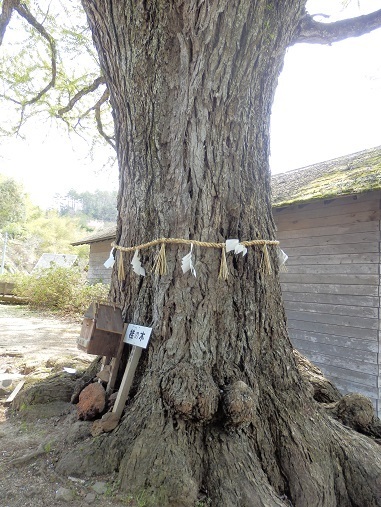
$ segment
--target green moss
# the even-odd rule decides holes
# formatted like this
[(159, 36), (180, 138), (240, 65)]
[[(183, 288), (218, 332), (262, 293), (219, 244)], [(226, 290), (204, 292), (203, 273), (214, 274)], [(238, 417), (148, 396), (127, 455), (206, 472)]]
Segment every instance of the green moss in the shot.
[(161, 491), (156, 491), (155, 493), (151, 491), (142, 490), (133, 494), (128, 494), (123, 497), (119, 496), (119, 499), (125, 504), (131, 507), (156, 507), (160, 505), (162, 507), (168, 505), (168, 498), (166, 494)]
[(320, 199), (327, 199), (341, 196), (357, 194), (381, 189), (381, 156), (375, 156), (364, 160), (360, 160), (351, 164), (346, 168), (339, 168), (336, 170), (328, 171), (324, 174), (301, 186), (295, 191), (290, 190), (288, 194), (274, 203), (275, 208), (293, 204)]

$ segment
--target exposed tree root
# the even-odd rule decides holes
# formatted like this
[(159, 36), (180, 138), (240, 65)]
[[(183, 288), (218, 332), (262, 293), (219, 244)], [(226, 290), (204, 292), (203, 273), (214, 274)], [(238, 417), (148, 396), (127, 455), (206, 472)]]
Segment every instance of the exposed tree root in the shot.
[[(261, 398), (249, 424), (246, 419), (240, 424), (224, 424), (228, 418), (223, 408), (212, 422), (197, 423), (193, 420), (185, 420), (174, 413), (170, 416), (159, 400), (143, 404), (139, 398), (129, 406), (128, 413), (116, 431), (88, 443), (88, 447), (63, 458), (58, 466), (58, 472), (68, 474), (97, 474), (119, 470), (121, 488), (140, 495), (144, 492), (155, 505), (177, 507), (193, 507), (202, 494), (210, 498), (212, 506), (237, 507), (291, 506), (298, 507), (377, 507), (381, 505), (381, 448), (371, 439), (358, 433), (332, 418), (323, 406), (310, 399), (302, 403), (296, 399), (289, 405), (296, 410), (286, 409), (284, 394), (271, 392)], [(241, 400), (244, 386), (240, 385), (237, 394)], [(252, 408), (252, 390), (247, 404)], [(227, 391), (233, 396), (234, 388)]]
[(304, 356), (300, 352), (293, 348), (293, 352), (298, 369), (303, 379), (307, 381), (307, 383), (311, 385), (313, 392), (313, 396), (315, 400), (321, 403), (328, 403), (335, 402), (341, 399), (342, 395), (332, 382), (331, 382), (323, 375), (322, 371), (313, 364)]
[(26, 463), (40, 456), (41, 455), (46, 453), (46, 447), (47, 443), (41, 443), (36, 450), (33, 451), (25, 454), (19, 457), (13, 459), (7, 462), (7, 464), (11, 466), (15, 466)]

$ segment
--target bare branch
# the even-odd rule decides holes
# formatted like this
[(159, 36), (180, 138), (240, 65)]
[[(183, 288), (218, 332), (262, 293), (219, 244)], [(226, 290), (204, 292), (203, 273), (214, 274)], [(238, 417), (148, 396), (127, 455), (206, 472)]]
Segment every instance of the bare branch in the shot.
[[(109, 90), (106, 88), (100, 99), (93, 106), (88, 109), (79, 117), (77, 125), (81, 122), (82, 119), (89, 115), (90, 111), (94, 111), (97, 128), (99, 133), (106, 141), (109, 144), (115, 149), (115, 144), (112, 137), (106, 134), (104, 130), (101, 118), (101, 106), (109, 100)], [(70, 100), (67, 106), (58, 110), (58, 115), (63, 119), (64, 114), (72, 110), (75, 105), (80, 99), (94, 91), (102, 84), (106, 84), (105, 78), (101, 76), (93, 80), (93, 83), (77, 92)]]
[(106, 89), (103, 95), (93, 108), (95, 112), (95, 116), (97, 127), (99, 133), (106, 141), (109, 144), (115, 149), (116, 149), (116, 147), (112, 137), (108, 136), (105, 132), (103, 128), (103, 126), (101, 118), (101, 105), (107, 101), (109, 97), (109, 93), (108, 89)]
[(96, 78), (93, 82), (93, 83), (77, 92), (74, 96), (65, 107), (58, 110), (58, 115), (61, 116), (66, 113), (70, 111), (79, 100), (86, 95), (96, 90), (101, 84), (105, 84), (105, 79), (101, 76)]
[(13, 10), (17, 1), (18, 0), (5, 0), (3, 1), (2, 10), (0, 16), (0, 46), (1, 46), (6, 30), (11, 18)]
[(381, 8), (380, 10), (361, 16), (330, 23), (323, 23), (314, 21), (313, 17), (307, 14), (301, 19), (298, 30), (295, 34), (292, 44), (301, 43), (330, 44), (347, 38), (360, 36), (370, 32), (373, 30), (381, 27)]
[(51, 79), (47, 85), (35, 96), (31, 99), (23, 103), (23, 110), (27, 106), (35, 103), (52, 88), (55, 86), (57, 67), (57, 53), (55, 40), (53, 38), (45, 29), (42, 24), (37, 21), (35, 17), (31, 14), (26, 5), (16, 1), (14, 8), (18, 13), (21, 16), (32, 26), (36, 29), (39, 34), (47, 41), (50, 48), (51, 56)]
[(0, 97), (6, 100), (14, 103), (18, 105), (18, 106), (22, 106), (22, 103), (19, 101), (9, 96), (4, 94), (0, 94)]

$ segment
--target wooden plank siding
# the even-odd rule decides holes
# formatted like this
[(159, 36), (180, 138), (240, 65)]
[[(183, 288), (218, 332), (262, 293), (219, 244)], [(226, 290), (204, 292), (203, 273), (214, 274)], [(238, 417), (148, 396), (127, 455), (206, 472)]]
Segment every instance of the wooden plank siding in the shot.
[(358, 195), (274, 208), (274, 215), (281, 247), (289, 257), (286, 272), (281, 273), (281, 283), (290, 337), (294, 346), (320, 368), (337, 386), (342, 392), (358, 392), (370, 397), (377, 413), (381, 416), (381, 375), (380, 280), (380, 243), (381, 191), (375, 191)]
[(88, 279), (89, 283), (96, 283), (101, 282), (106, 284), (110, 284), (112, 269), (108, 269), (104, 267), (104, 263), (108, 258), (111, 250), (110, 241), (103, 241), (103, 242), (90, 243), (90, 251), (89, 262)]
[(303, 216), (298, 216), (293, 219), (291, 223), (290, 218), (292, 217), (286, 215), (278, 217), (279, 222), (278, 227), (282, 228), (283, 226), (287, 226), (292, 229), (299, 229), (299, 230), (317, 227), (341, 226), (339, 225), (349, 226), (352, 224), (358, 224), (364, 222), (380, 221), (380, 210), (377, 209), (372, 211), (347, 213), (346, 214), (321, 217), (308, 218), (304, 219)]

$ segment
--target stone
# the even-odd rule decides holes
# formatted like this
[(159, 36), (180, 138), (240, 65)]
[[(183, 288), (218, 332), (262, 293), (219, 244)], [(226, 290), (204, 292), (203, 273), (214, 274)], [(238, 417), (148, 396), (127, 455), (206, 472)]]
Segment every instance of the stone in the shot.
[(91, 429), (91, 434), (94, 438), (105, 432), (110, 432), (118, 426), (120, 418), (119, 416), (112, 412), (108, 412), (102, 416), (102, 418), (97, 420), (93, 422)]
[(0, 398), (6, 397), (10, 394), (9, 390), (3, 389), (5, 388), (0, 387)]
[(102, 495), (107, 492), (107, 484), (106, 482), (98, 481), (92, 486), (93, 491), (95, 491), (95, 493)]
[(85, 496), (84, 500), (87, 504), (91, 504), (95, 502), (96, 498), (96, 494), (94, 493), (89, 493)]
[(120, 417), (116, 414), (112, 412), (107, 412), (109, 413), (104, 414), (101, 419), (102, 428), (104, 432), (109, 432), (116, 428), (118, 426)]
[(79, 396), (79, 400), (77, 406), (77, 410), (78, 418), (84, 420), (91, 420), (95, 419), (98, 415), (102, 413), (105, 407), (106, 397), (106, 392), (104, 388), (100, 383), (96, 382), (90, 384), (82, 390)]
[(56, 499), (57, 501), (70, 502), (74, 499), (74, 494), (70, 489), (62, 487), (60, 487), (56, 492)]
[(110, 365), (106, 365), (101, 371), (96, 374), (97, 378), (98, 378), (102, 381), (107, 383), (109, 380), (111, 373), (111, 367)]
[(22, 374), (14, 373), (0, 373), (0, 387), (4, 389), (11, 388), (12, 384), (23, 377), (23, 375)]

